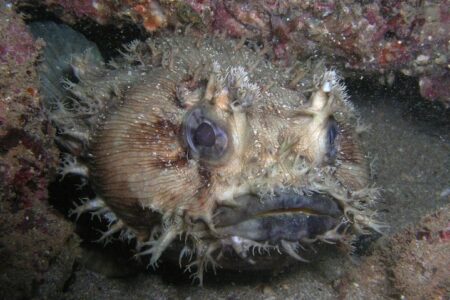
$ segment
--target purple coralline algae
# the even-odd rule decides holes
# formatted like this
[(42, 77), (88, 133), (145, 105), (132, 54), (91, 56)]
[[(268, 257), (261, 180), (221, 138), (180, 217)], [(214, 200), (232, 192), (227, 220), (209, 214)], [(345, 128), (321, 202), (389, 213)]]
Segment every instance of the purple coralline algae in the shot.
[(450, 15), (448, 1), (405, 1), (393, 0), (361, 1), (278, 1), (271, 0), (259, 1), (222, 1), (204, 0), (174, 1), (132, 0), (120, 1), (98, 0), (69, 1), (65, 0), (45, 0), (45, 5), (65, 20), (72, 21), (82, 18), (89, 18), (102, 24), (114, 22), (119, 25), (130, 21), (152, 32), (168, 26), (181, 26), (198, 27), (211, 32), (219, 32), (234, 38), (256, 42), (265, 47), (269, 55), (281, 64), (290, 65), (300, 59), (321, 57), (346, 70), (346, 76), (351, 77), (371, 75), (380, 76), (380, 81), (392, 85), (395, 79), (395, 74), (404, 74), (418, 79), (421, 96), (429, 100), (438, 100), (446, 106), (450, 105), (449, 85), (450, 81), (449, 61)]
[(44, 281), (44, 275), (50, 267), (51, 263), (58, 256), (73, 230), (71, 225), (55, 213), (48, 203), (48, 183), (58, 163), (58, 152), (53, 144), (54, 128), (46, 121), (41, 109), (37, 76), (34, 67), (42, 44), (34, 41), (22, 20), (9, 6), (2, 3), (0, 7), (0, 208), (0, 268), (1, 272), (0, 283), (0, 299), (13, 299), (17, 297), (29, 297), (34, 287)]

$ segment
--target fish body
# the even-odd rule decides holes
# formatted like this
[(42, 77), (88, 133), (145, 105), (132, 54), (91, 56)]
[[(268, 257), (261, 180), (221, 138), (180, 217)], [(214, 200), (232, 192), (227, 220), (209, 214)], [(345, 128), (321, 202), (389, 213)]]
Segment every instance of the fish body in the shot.
[[(184, 34), (174, 33), (128, 44), (121, 56), (106, 64), (93, 47), (72, 56), (68, 66), (73, 79), (63, 81), (63, 89), (54, 76), (45, 73), (57, 59), (47, 59), (41, 67), (42, 82), (53, 82), (43, 86), (44, 104), (48, 116), (58, 131), (57, 142), (64, 152), (60, 174), (80, 174), (93, 188), (97, 196), (77, 203), (71, 214), (77, 216), (87, 211), (104, 217), (111, 224), (99, 240), (107, 240), (113, 236), (136, 240), (137, 257), (150, 257), (150, 264), (156, 265), (163, 253), (178, 257), (181, 265), (193, 270), (200, 281), (207, 266), (223, 265), (232, 269), (234, 260), (241, 260), (249, 266), (275, 267), (281, 258), (290, 257), (304, 262), (301, 248), (317, 242), (347, 242), (356, 234), (373, 230), (379, 231), (381, 226), (374, 218), (373, 205), (378, 193), (370, 186), (367, 162), (358, 142), (356, 113), (347, 96), (344, 85), (335, 70), (326, 68), (322, 62), (303, 64), (289, 68), (282, 68), (271, 63), (259, 52), (220, 38), (191, 33)], [(292, 76), (296, 72), (303, 72), (303, 76)]]

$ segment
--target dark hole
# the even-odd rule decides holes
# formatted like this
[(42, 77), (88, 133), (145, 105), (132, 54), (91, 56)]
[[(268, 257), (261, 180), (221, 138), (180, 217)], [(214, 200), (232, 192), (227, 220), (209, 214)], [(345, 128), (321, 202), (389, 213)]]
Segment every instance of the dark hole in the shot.
[(391, 40), (395, 38), (396, 37), (396, 33), (393, 31), (388, 31), (384, 34), (384, 38), (387, 40)]
[[(119, 26), (116, 24), (109, 24), (101, 25), (87, 18), (84, 18), (76, 23), (69, 25), (75, 30), (84, 34), (88, 40), (94, 41), (98, 47), (105, 60), (108, 61), (113, 57), (119, 55), (119, 50), (123, 50), (123, 45), (137, 39), (141, 40), (145, 40), (149, 35), (144, 29), (131, 23), (124, 23)], [(41, 4), (42, 1), (23, 0), (17, 2), (16, 7), (17, 11), (23, 14), (26, 22), (29, 23), (36, 21), (52, 21), (56, 23), (63, 23), (60, 18), (66, 12), (55, 9), (53, 10), (48, 10), (46, 6)]]

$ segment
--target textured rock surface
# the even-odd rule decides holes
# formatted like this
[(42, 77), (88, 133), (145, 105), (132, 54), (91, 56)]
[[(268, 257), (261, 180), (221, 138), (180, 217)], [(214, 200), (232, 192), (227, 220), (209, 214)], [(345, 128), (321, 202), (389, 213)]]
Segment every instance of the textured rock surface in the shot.
[[(46, 0), (41, 1), (48, 9), (67, 21), (73, 22), (82, 18), (89, 18), (102, 24), (112, 23), (123, 24), (131, 21), (149, 32), (154, 32), (168, 26), (189, 26), (213, 32), (218, 31), (232, 38), (245, 39), (265, 47), (269, 55), (279, 60), (280, 64), (291, 65), (298, 59), (313, 59), (318, 55), (327, 57), (334, 65), (338, 64), (348, 71), (347, 76), (373, 75), (380, 76), (380, 81), (390, 85), (394, 83), (396, 74), (401, 73), (418, 79), (421, 95), (428, 100), (439, 100), (447, 106), (450, 105), (450, 93), (448, 87), (450, 80), (449, 61), (450, 15), (448, 1), (405, 1), (395, 0), (355, 1), (240, 1), (191, 0), (187, 1), (145, 1), (139, 0), (113, 1), (107, 0), (87, 1)], [(17, 1), (22, 4), (28, 1)], [(302, 70), (297, 72), (301, 76)]]
[(409, 299), (444, 299), (450, 295), (450, 206), (446, 206), (437, 212), (423, 218), (420, 223), (413, 227), (404, 230), (387, 239), (380, 242), (373, 255), (365, 259), (360, 267), (349, 272), (339, 284), (340, 297), (348, 299), (358, 299), (363, 298), (380, 299), (387, 295)]
[(54, 130), (46, 121), (41, 111), (37, 77), (34, 67), (41, 44), (34, 42), (20, 17), (2, 3), (0, 7), (0, 271), (0, 299), (30, 297), (36, 286), (45, 281), (45, 275), (55, 258), (59, 255), (73, 231), (72, 225), (49, 206), (47, 187), (58, 161), (58, 153), (53, 143)]

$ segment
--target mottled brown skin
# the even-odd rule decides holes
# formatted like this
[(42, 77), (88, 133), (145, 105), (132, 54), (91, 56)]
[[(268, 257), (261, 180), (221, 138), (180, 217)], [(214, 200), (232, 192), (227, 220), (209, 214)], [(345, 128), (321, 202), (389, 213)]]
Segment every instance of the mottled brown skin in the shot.
[[(57, 127), (76, 131), (71, 136), (79, 136), (80, 146), (66, 148), (77, 149), (78, 159), (87, 162), (89, 179), (98, 194), (97, 204), (84, 203), (73, 210), (77, 215), (86, 211), (104, 210), (114, 214), (111, 227), (101, 239), (121, 230), (138, 239), (138, 255), (149, 255), (153, 265), (167, 248), (178, 248), (180, 259), (195, 253), (192, 263), (200, 280), (208, 263), (220, 263), (229, 249), (251, 264), (256, 264), (258, 256), (270, 262), (270, 257), (265, 254), (253, 256), (251, 248), (263, 249), (267, 253), (277, 251), (302, 260), (297, 251), (298, 244), (308, 244), (319, 240), (331, 242), (347, 240), (349, 234), (371, 228), (376, 230), (380, 227), (373, 219), (369, 207), (377, 194), (368, 185), (367, 164), (358, 144), (355, 131), (356, 117), (335, 71), (327, 71), (320, 63), (306, 70), (308, 75), (295, 86), (289, 85), (291, 73), (272, 65), (249, 49), (236, 49), (236, 44), (206, 37), (176, 36), (131, 44), (127, 53), (110, 67), (80, 65), (80, 84), (70, 86), (69, 93), (77, 96), (75, 101), (90, 109), (90, 118), (81, 119), (76, 112), (67, 118), (71, 121), (55, 121)], [(54, 116), (61, 112), (53, 110), (49, 113)]]

